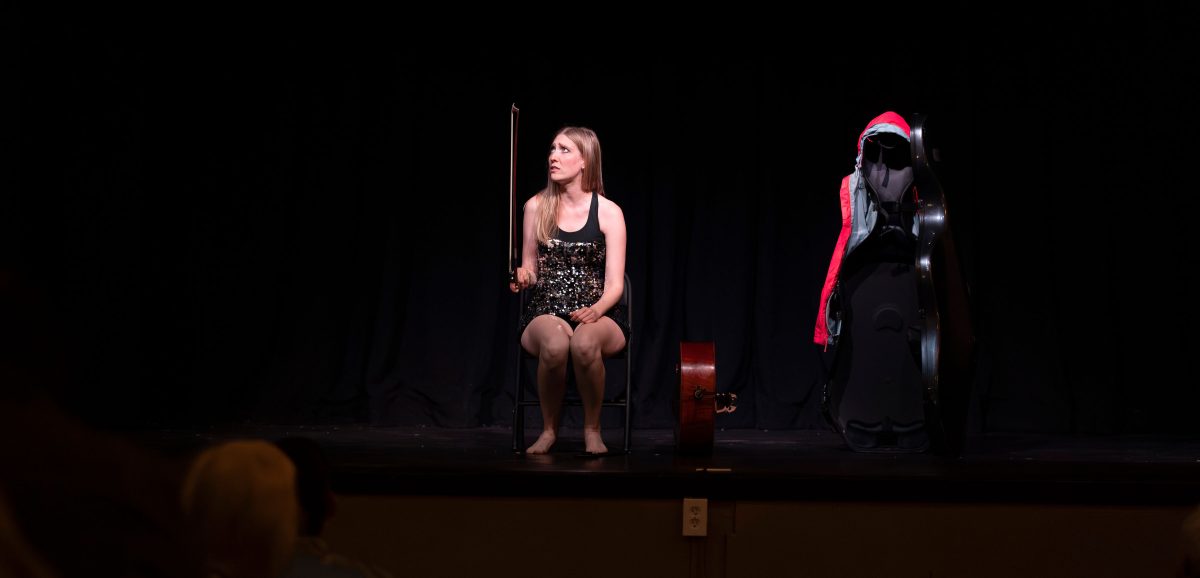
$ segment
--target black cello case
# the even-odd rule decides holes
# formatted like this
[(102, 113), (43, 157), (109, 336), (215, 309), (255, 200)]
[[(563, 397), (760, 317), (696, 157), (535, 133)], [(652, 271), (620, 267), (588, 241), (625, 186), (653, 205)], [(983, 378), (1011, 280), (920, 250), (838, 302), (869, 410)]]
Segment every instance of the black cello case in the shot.
[[(875, 139), (863, 151), (863, 172), (867, 179), (869, 197), (879, 214), (875, 227), (858, 248), (844, 259), (830, 306), (842, 324), (822, 402), (826, 417), (852, 450), (864, 452), (933, 452), (940, 455), (959, 456), (963, 446), (973, 372), (973, 336), (968, 290), (954, 243), (944, 192), (934, 169), (938, 150), (927, 141), (925, 114), (912, 115), (909, 139)], [(891, 174), (891, 180), (874, 180), (874, 174)], [(911, 172), (911, 180), (894, 177)]]

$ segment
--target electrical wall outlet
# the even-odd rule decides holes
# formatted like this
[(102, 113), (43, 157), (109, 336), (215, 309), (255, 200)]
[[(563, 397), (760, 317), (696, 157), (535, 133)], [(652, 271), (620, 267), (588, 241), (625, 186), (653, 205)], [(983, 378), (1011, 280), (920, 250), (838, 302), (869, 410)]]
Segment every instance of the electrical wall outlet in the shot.
[(706, 536), (708, 517), (707, 499), (703, 498), (683, 498), (682, 536)]

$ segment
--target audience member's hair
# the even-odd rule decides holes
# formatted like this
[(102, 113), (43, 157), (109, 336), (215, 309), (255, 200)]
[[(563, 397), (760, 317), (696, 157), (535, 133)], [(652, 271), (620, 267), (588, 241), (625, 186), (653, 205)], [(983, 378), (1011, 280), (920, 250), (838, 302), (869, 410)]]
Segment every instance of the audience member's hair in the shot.
[(279, 576), (287, 567), (294, 551), (298, 525), (298, 509), (295, 488), (295, 470), (290, 459), (275, 445), (263, 440), (240, 440), (217, 444), (202, 451), (193, 461), (183, 484), (182, 496), (183, 508), (190, 525), (203, 543), (211, 571), (227, 578), (255, 577), (260, 578)]

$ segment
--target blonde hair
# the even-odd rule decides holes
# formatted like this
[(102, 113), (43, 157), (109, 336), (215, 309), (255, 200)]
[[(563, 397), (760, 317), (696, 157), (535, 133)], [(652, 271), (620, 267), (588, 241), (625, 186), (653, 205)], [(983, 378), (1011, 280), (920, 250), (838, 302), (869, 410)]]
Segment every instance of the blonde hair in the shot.
[(181, 496), (184, 513), (190, 527), (201, 541), (211, 570), (228, 577), (272, 577), (281, 575), (291, 562), (298, 534), (299, 514), (295, 486), (295, 467), (285, 453), (274, 445), (262, 440), (240, 440), (222, 443), (204, 450), (191, 462), (184, 481)]
[[(581, 184), (584, 191), (595, 192), (601, 196), (605, 195), (602, 176), (601, 151), (599, 140), (594, 131), (585, 127), (568, 126), (559, 130), (554, 136), (564, 135), (574, 143), (584, 160), (584, 166), (582, 170)], [(548, 176), (547, 174), (547, 187), (539, 192), (539, 200), (537, 240), (544, 243), (554, 237), (557, 230), (559, 199), (563, 187)]]

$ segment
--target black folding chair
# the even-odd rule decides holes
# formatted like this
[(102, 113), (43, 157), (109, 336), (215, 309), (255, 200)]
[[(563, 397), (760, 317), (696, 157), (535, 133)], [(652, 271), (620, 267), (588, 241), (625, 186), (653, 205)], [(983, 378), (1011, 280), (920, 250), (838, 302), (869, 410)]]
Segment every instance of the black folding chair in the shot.
[[(623, 364), (624, 387), (617, 390), (616, 395), (609, 396), (609, 389), (606, 385), (602, 408), (620, 408), (623, 412), (623, 453), (629, 453), (631, 444), (631, 408), (630, 404), (632, 387), (632, 289), (628, 273), (624, 279), (624, 290), (620, 302), (630, 334), (622, 351), (605, 359), (606, 375), (610, 374), (609, 368), (618, 363)], [(539, 405), (539, 400), (536, 396), (536, 384), (524, 378), (526, 364), (531, 363), (536, 367), (538, 359), (524, 350), (518, 343), (517, 349), (516, 390), (513, 412), (513, 430), (512, 451), (519, 453), (525, 452), (525, 436), (524, 429), (526, 408)], [(564, 407), (582, 406), (582, 399), (569, 391), (564, 399)], [(574, 384), (574, 372), (568, 364), (568, 385)], [(523, 290), (521, 294), (519, 312), (524, 310), (526, 294)], [(534, 392), (533, 396), (526, 396), (527, 387)]]

